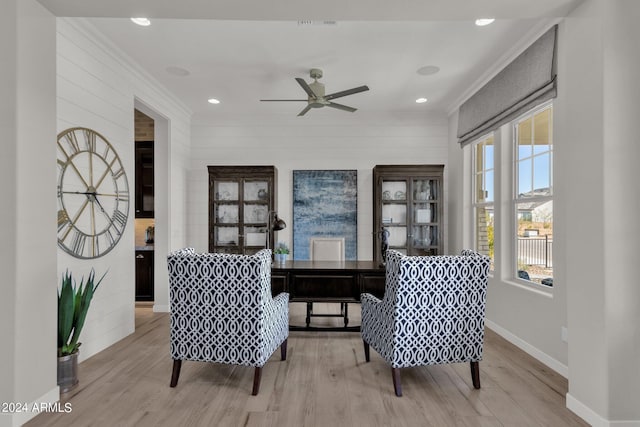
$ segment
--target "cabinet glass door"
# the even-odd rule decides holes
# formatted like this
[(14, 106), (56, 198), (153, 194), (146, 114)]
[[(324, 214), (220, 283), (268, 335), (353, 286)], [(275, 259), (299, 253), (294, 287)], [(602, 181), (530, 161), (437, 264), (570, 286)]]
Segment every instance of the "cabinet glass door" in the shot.
[(255, 253), (267, 246), (269, 206), (269, 182), (262, 180), (245, 180), (243, 192), (243, 209), (244, 237), (243, 244), (244, 253), (249, 254)]
[(413, 214), (412, 243), (418, 254), (425, 255), (433, 255), (437, 254), (437, 247), (439, 246), (438, 197), (439, 192), (438, 181), (433, 179), (414, 179), (412, 182), (413, 196)]
[(226, 252), (235, 252), (240, 242), (239, 223), (240, 208), (239, 201), (239, 182), (235, 181), (214, 181), (214, 192), (215, 196), (214, 201), (215, 220), (214, 225), (215, 245), (221, 247), (221, 251)]
[(382, 225), (388, 232), (388, 240), (389, 248), (397, 250), (403, 253), (407, 253), (407, 224), (408, 220), (407, 213), (407, 180), (382, 180)]

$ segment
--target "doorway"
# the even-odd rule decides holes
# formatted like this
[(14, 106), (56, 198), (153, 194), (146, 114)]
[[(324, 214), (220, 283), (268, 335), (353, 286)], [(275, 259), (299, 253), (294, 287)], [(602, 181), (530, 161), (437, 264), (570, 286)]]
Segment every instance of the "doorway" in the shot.
[(154, 160), (155, 124), (153, 119), (137, 109), (134, 109), (135, 131), (135, 183), (134, 190), (135, 210), (135, 296), (136, 306), (152, 306), (154, 302), (154, 273), (155, 241)]

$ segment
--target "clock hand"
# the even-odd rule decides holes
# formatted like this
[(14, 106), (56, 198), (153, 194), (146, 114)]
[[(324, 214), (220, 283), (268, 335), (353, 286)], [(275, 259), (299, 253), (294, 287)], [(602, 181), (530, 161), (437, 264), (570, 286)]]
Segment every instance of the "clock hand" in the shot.
[(63, 194), (73, 194), (90, 195), (95, 195), (98, 193), (94, 192), (88, 192), (70, 191), (62, 191)]
[(93, 198), (97, 204), (100, 209), (107, 218), (109, 218), (109, 216), (108, 214), (94, 193)]

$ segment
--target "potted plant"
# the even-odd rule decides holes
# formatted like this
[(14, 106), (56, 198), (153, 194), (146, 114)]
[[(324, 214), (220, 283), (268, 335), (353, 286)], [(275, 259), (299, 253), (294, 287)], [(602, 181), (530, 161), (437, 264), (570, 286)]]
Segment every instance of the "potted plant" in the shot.
[(278, 263), (284, 263), (287, 259), (289, 252), (289, 250), (287, 246), (284, 242), (278, 242), (274, 250), (275, 257), (275, 261)]
[(70, 391), (78, 382), (77, 374), (78, 350), (81, 344), (78, 340), (83, 327), (90, 304), (96, 290), (103, 279), (104, 275), (96, 283), (93, 268), (86, 281), (82, 278), (78, 287), (68, 271), (63, 275), (61, 286), (58, 293), (58, 383), (63, 393)]

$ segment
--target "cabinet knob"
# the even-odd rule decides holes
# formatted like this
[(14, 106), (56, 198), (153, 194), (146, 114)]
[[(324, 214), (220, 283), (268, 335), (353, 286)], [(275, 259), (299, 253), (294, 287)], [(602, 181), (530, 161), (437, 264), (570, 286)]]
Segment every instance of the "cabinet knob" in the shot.
[(144, 255), (140, 254), (138, 254), (137, 256), (136, 254), (136, 259), (144, 259)]

